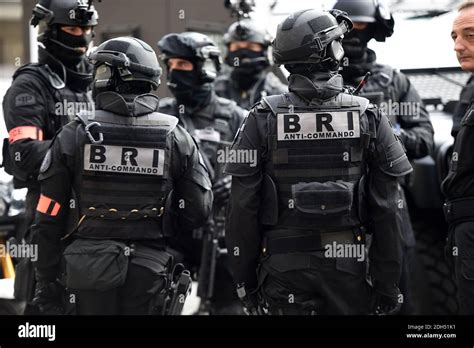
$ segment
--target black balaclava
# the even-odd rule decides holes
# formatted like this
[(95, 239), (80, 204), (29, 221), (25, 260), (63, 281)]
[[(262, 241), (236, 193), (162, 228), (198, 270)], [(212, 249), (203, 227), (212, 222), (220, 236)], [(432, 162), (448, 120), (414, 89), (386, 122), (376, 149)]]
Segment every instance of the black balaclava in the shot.
[(84, 58), (76, 65), (72, 67), (69, 67), (55, 55), (48, 50), (43, 48), (40, 45), (39, 50), (39, 62), (43, 64), (47, 64), (61, 79), (67, 86), (68, 88), (82, 93), (88, 91), (93, 80), (93, 66)]
[[(266, 51), (257, 52), (247, 49), (241, 49), (228, 53), (227, 63), (234, 68), (231, 74), (232, 79), (236, 82), (241, 90), (248, 90), (258, 81), (261, 72), (266, 69), (269, 65), (268, 59), (266, 57)], [(239, 65), (235, 65), (237, 61)]]
[(72, 35), (61, 30), (59, 25), (55, 25), (51, 30), (55, 33), (45, 43), (45, 45), (51, 53), (63, 63), (67, 67), (74, 70), (76, 66), (84, 60), (85, 56), (85, 52), (78, 51), (76, 48), (81, 47), (85, 47), (87, 49), (93, 38), (93, 33), (85, 34), (78, 36)]
[[(183, 105), (194, 109), (202, 105), (209, 97), (212, 90), (212, 83), (202, 83), (201, 78), (195, 70), (191, 71), (175, 70), (168, 70), (168, 83), (166, 83), (177, 100), (178, 105)], [(196, 68), (195, 61), (193, 63)]]
[(370, 29), (367, 28), (363, 30), (357, 30), (355, 29), (349, 33), (345, 35), (345, 36), (342, 42), (345, 54), (346, 57), (350, 59), (362, 59), (365, 55), (367, 48), (368, 43), (373, 37)]
[(344, 51), (349, 65), (344, 65), (341, 73), (344, 77), (344, 78), (349, 80), (358, 78), (365, 75), (373, 66), (375, 63), (376, 58), (375, 53), (368, 48), (368, 43), (373, 37), (373, 30), (369, 23), (369, 25), (366, 29), (360, 30), (355, 29), (351, 33), (346, 34), (342, 42)]

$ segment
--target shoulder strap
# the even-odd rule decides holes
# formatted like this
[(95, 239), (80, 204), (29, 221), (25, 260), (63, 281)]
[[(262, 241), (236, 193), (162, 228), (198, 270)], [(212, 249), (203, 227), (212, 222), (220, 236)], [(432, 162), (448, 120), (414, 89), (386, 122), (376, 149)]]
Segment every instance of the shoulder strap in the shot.
[(369, 106), (370, 102), (369, 99), (362, 97), (344, 93), (342, 93), (336, 98), (340, 98), (340, 102), (344, 104), (350, 105), (354, 108), (359, 110), (361, 115), (362, 114), (366, 111)]
[(90, 113), (86, 112), (80, 112), (77, 114), (76, 115), (74, 120), (81, 124), (85, 128), (90, 124), (89, 119)]
[(276, 95), (272, 96), (269, 96), (262, 98), (262, 100), (274, 114), (278, 113), (279, 106), (285, 105), (286, 103), (285, 95)]
[(96, 122), (90, 122), (89, 120), (92, 114), (86, 111), (82, 111), (77, 114), (76, 113), (75, 121), (79, 123), (83, 126), (85, 132), (92, 144), (101, 144), (103, 141), (103, 133), (99, 132), (99, 139), (95, 139), (90, 130), (93, 127), (100, 127), (101, 125), (100, 123)]
[(394, 77), (395, 71), (392, 67), (384, 65), (377, 65), (373, 71), (373, 75), (378, 75), (378, 81), (383, 87), (387, 87), (391, 84)]
[(26, 65), (19, 69), (15, 74), (13, 78), (16, 78), (23, 73), (31, 73), (40, 78), (47, 86), (57, 90), (66, 87), (65, 82), (54, 72), (53, 72), (49, 66), (45, 64), (32, 63), (27, 65)]

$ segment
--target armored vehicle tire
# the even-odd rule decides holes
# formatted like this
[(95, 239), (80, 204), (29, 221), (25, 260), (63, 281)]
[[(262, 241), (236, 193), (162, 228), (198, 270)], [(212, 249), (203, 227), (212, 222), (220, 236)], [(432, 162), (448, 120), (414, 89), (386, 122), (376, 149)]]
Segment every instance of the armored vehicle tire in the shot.
[(414, 277), (416, 283), (415, 286), (422, 295), (420, 306), (420, 314), (425, 315), (454, 315), (458, 314), (458, 305), (456, 295), (457, 290), (454, 278), (453, 269), (445, 257), (444, 248), (446, 244), (445, 238), (447, 227), (445, 224), (441, 223), (437, 225), (435, 221), (428, 223), (424, 218), (425, 222), (419, 222), (414, 225), (416, 232), (417, 244), (416, 249), (417, 257), (419, 264), (418, 276)]

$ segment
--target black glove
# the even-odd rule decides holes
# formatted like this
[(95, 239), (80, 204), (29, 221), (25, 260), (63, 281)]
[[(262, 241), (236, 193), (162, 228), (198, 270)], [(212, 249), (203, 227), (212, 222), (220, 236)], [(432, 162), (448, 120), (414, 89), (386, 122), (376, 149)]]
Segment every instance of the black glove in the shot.
[(373, 289), (373, 295), (372, 314), (377, 315), (393, 315), (397, 314), (400, 310), (402, 305), (402, 301), (400, 301), (401, 296), (401, 292), (396, 284), (386, 284), (375, 282)]
[(237, 293), (240, 300), (244, 308), (244, 312), (248, 315), (268, 315), (268, 307), (262, 297), (260, 297), (257, 291), (247, 293), (243, 285), (237, 285)]
[(65, 289), (58, 281), (52, 282), (41, 281), (37, 280), (35, 291), (33, 302), (32, 300), (32, 305), (37, 307), (41, 315), (64, 315), (65, 313), (64, 303), (65, 297)]
[(230, 196), (231, 190), (232, 179), (231, 176), (225, 176), (213, 184), (213, 189), (212, 187), (214, 198), (214, 202), (218, 204), (226, 204)]

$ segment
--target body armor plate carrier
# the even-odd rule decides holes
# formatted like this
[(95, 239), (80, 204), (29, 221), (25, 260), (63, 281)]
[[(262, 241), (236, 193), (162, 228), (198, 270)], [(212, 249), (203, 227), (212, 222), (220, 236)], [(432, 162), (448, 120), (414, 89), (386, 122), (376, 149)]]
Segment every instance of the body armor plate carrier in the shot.
[(78, 147), (81, 168), (83, 168), (80, 195), (81, 215), (89, 220), (88, 226), (97, 232), (103, 227), (102, 219), (111, 220), (121, 220), (128, 222), (139, 220), (157, 220), (159, 227), (156, 235), (167, 236), (166, 229), (162, 225), (162, 220), (168, 199), (172, 190), (172, 179), (170, 175), (170, 170), (172, 142), (172, 132), (178, 121), (175, 117), (157, 113), (139, 117), (120, 117), (102, 110), (97, 110), (93, 119), (86, 120), (83, 115), (78, 115), (78, 121), (84, 125), (89, 140), (82, 149)]
[(367, 166), (366, 162), (369, 145), (376, 138), (375, 113), (366, 111), (369, 103), (367, 99), (345, 94), (341, 94), (331, 101), (316, 105), (309, 105), (301, 101), (296, 95), (291, 93), (278, 96), (267, 97), (262, 99), (272, 111), (268, 119), (268, 155), (266, 161), (266, 175), (264, 181), (264, 191), (273, 190), (277, 198), (268, 200), (276, 202), (278, 214), (272, 218), (261, 221), (265, 225), (268, 232), (273, 231), (280, 237), (290, 238), (307, 236), (301, 240), (303, 249), (318, 249), (320, 245), (311, 245), (311, 238), (321, 234), (362, 229), (366, 219), (365, 191)]

